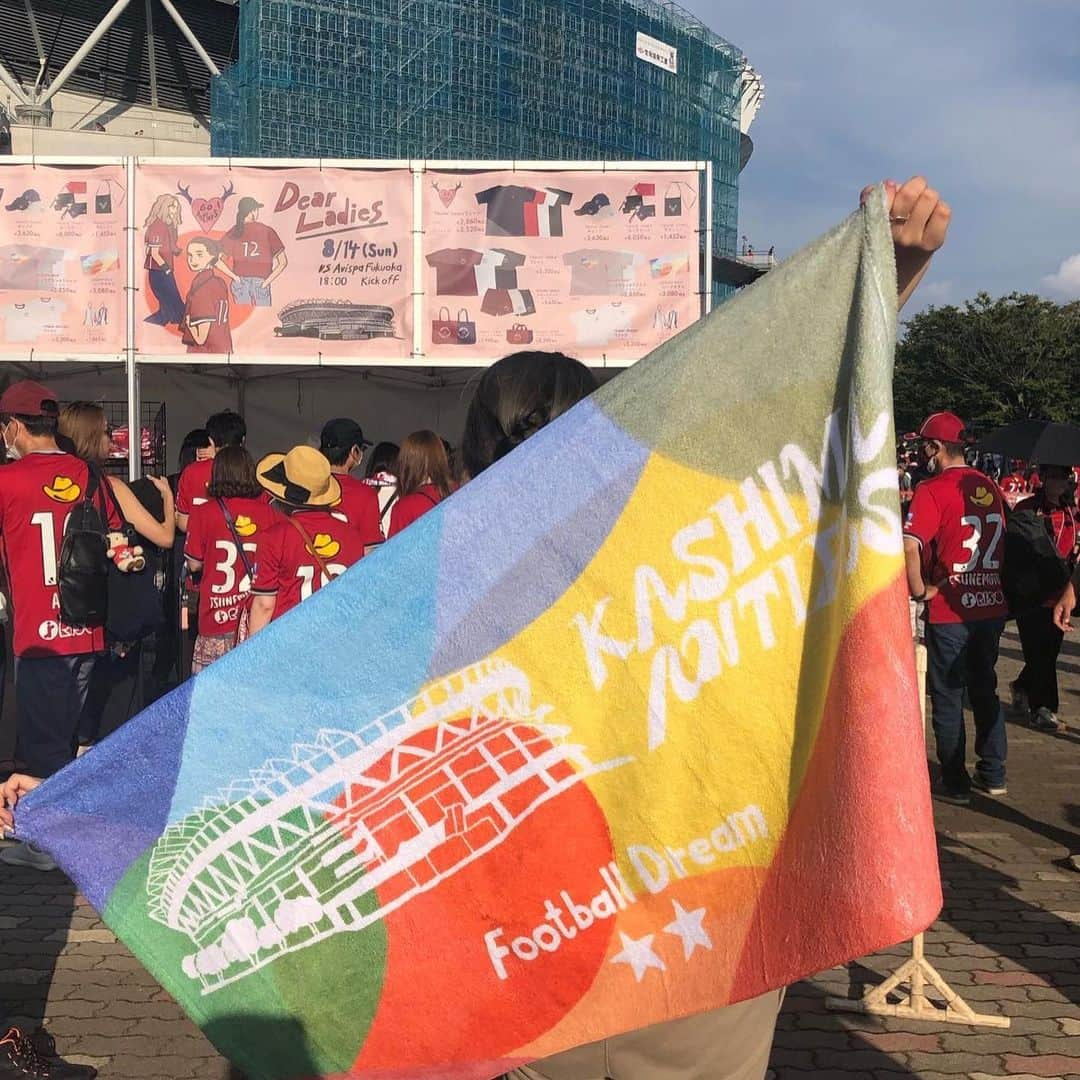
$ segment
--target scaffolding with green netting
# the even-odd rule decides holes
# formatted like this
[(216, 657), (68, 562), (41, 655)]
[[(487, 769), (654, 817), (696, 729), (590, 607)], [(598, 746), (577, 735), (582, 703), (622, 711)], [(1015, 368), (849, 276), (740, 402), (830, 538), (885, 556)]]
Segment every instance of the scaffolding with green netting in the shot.
[[(215, 80), (212, 89), (212, 148), (215, 156), (489, 160), (712, 161), (713, 182), (713, 249), (715, 254), (735, 254), (740, 153), (740, 99), (744, 61), (741, 52), (676, 5), (648, 0), (241, 0), (240, 60)], [(674, 50), (676, 71), (641, 57), (642, 34)]]

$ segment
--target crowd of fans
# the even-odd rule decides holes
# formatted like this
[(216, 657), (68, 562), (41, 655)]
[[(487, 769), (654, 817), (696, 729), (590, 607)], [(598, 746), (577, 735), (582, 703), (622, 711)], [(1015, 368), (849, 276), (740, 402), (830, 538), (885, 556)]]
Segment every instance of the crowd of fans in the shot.
[[(243, 639), (281, 617), (385, 541), (404, 530), (449, 495), (455, 486), (448, 445), (432, 431), (413, 432), (400, 447), (385, 442), (373, 447), (354, 419), (334, 418), (324, 425), (319, 448), (301, 446), (254, 461), (245, 447), (246, 425), (236, 412), (218, 412), (183, 440), (177, 474), (130, 483), (105, 471), (111, 436), (102, 407), (85, 401), (61, 406), (51, 390), (32, 381), (14, 383), (0, 399), (0, 419), (8, 462), (0, 476), (0, 524), (7, 574), (4, 590), (14, 629), (16, 769), (37, 777), (51, 776), (96, 739), (105, 707), (130, 658), (141, 665), (144, 639), (150, 639), (154, 656), (149, 697), (204, 669)], [(64, 617), (65, 573), (73, 573), (63, 542), (69, 521), (87, 503), (93, 506), (108, 537), (117, 536), (114, 562), (128, 571), (116, 587), (110, 578), (108, 620), (82, 625)], [(116, 636), (117, 595), (143, 608), (134, 631)], [(48, 869), (52, 860), (28, 847), (5, 849), (3, 860)]]

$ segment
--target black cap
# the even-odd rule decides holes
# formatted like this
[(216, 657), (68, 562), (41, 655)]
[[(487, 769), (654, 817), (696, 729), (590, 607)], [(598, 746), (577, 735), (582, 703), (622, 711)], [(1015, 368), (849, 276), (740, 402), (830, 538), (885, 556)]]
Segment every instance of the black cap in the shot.
[(342, 450), (348, 450), (355, 446), (362, 449), (374, 445), (365, 439), (360, 425), (354, 420), (346, 418), (338, 418), (327, 421), (322, 430), (320, 440), (321, 448), (326, 449), (334, 448)]

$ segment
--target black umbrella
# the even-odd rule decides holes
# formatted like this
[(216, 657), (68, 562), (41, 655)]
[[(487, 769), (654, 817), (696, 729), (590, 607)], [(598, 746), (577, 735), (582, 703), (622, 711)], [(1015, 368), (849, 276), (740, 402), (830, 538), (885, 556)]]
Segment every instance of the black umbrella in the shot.
[(1044, 464), (1071, 465), (1080, 464), (1080, 425), (1042, 420), (1022, 420), (1004, 426), (991, 433), (978, 443), (978, 450)]

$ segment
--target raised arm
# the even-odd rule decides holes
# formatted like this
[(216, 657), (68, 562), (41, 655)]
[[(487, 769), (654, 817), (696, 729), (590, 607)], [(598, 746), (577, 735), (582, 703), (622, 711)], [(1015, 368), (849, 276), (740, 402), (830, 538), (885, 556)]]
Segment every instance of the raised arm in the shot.
[[(952, 213), (950, 207), (922, 176), (916, 175), (903, 184), (890, 180), (884, 182), (896, 257), (898, 292), (898, 309), (902, 309), (925, 275), (934, 253), (944, 244)], [(865, 202), (875, 187), (871, 185), (863, 189), (860, 201)]]
[(125, 482), (117, 477), (109, 477), (109, 483), (125, 517), (135, 530), (160, 548), (171, 548), (175, 537), (175, 513), (172, 492), (166, 480), (154, 477), (149, 478), (162, 496), (164, 508), (164, 521), (159, 521), (145, 509)]

